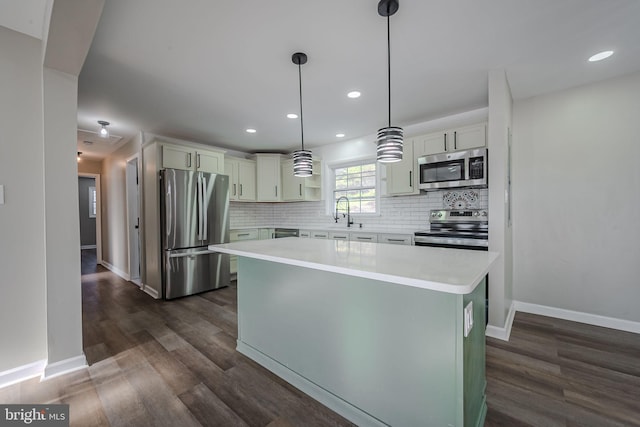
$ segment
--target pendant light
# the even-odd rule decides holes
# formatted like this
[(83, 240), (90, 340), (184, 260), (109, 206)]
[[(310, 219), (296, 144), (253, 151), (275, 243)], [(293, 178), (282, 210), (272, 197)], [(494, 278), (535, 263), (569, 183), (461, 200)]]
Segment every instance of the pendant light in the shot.
[(294, 176), (299, 177), (308, 177), (312, 175), (313, 162), (312, 159), (312, 151), (304, 149), (304, 137), (303, 120), (302, 97), (301, 66), (307, 62), (307, 56), (305, 53), (297, 52), (292, 55), (292, 62), (298, 66), (299, 76), (300, 123), (301, 127), (301, 149), (294, 151), (292, 155), (293, 159), (293, 166)]
[(102, 126), (101, 127), (99, 131), (100, 136), (103, 138), (109, 138), (109, 131), (106, 126), (108, 126), (110, 123), (106, 121), (100, 120), (99, 119), (98, 124)]
[(398, 0), (381, 0), (378, 4), (378, 11), (379, 15), (387, 18), (387, 43), (388, 65), (388, 126), (378, 130), (377, 135), (377, 160), (380, 162), (394, 162), (401, 161), (403, 156), (403, 128), (391, 126), (391, 72), (390, 49), (390, 21), (389, 17), (396, 13), (400, 5)]

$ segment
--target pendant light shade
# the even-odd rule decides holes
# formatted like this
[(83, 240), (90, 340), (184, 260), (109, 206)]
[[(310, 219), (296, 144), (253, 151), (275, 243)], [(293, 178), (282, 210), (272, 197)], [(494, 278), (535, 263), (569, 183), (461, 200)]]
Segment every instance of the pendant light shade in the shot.
[(299, 118), (300, 116), (301, 136), (301, 149), (294, 151), (292, 155), (293, 159), (293, 166), (294, 176), (299, 177), (307, 177), (312, 176), (313, 170), (312, 151), (304, 149), (304, 136), (303, 119), (302, 96), (301, 66), (307, 62), (307, 56), (305, 53), (297, 52), (292, 55), (292, 62), (298, 66), (299, 76), (299, 91), (300, 111)]
[(381, 0), (378, 4), (378, 11), (379, 15), (387, 18), (387, 42), (388, 64), (388, 126), (378, 130), (377, 135), (377, 160), (380, 162), (394, 162), (401, 161), (403, 157), (403, 128), (391, 126), (391, 71), (390, 48), (390, 23), (389, 17), (394, 14), (399, 9), (399, 4), (398, 0)]

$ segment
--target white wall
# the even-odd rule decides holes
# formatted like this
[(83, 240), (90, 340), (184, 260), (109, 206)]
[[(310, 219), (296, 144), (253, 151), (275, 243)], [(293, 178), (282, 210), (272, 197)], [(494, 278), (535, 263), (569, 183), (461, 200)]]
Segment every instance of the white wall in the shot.
[(102, 174), (102, 206), (103, 216), (102, 227), (103, 245), (102, 260), (118, 271), (129, 275), (129, 255), (127, 221), (126, 176), (126, 165), (127, 159), (140, 152), (141, 139), (137, 136), (115, 152), (108, 158), (103, 161)]
[(514, 106), (513, 125), (513, 178), (514, 300), (640, 322), (640, 220), (640, 167), (640, 72), (623, 77), (517, 102)]
[(0, 372), (47, 358), (44, 222), (44, 199), (42, 81), (41, 41), (0, 26), (0, 50), (2, 57), (0, 61), (0, 108), (0, 184), (5, 186), (5, 204), (0, 206), (0, 333), (3, 342), (0, 352)]
[[(512, 229), (508, 220), (508, 156), (509, 134), (512, 123), (512, 98), (510, 88), (504, 70), (491, 70), (489, 74), (489, 110), (488, 133), (488, 154), (489, 164), (488, 168), (489, 192), (489, 250), (500, 254), (489, 273), (488, 285), (489, 299), (489, 310), (488, 323), (490, 327), (503, 328), (506, 334), (508, 314), (512, 301)], [(493, 333), (489, 327), (489, 333)]]
[(44, 146), (45, 232), (48, 348), (48, 366), (69, 359), (77, 358), (80, 365), (85, 365), (82, 344), (81, 287), (80, 278), (80, 238), (78, 208), (77, 165), (76, 155), (77, 147), (77, 77), (66, 73), (45, 67), (43, 72), (44, 102)]

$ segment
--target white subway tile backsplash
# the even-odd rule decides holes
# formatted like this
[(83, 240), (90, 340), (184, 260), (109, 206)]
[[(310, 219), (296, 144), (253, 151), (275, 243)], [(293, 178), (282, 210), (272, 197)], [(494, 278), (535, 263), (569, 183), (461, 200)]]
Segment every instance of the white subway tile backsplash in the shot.
[[(384, 197), (380, 198), (379, 215), (369, 216), (353, 215), (354, 223), (362, 223), (364, 228), (370, 227), (383, 228), (391, 230), (416, 230), (428, 228), (428, 215), (430, 210), (449, 208), (446, 201), (457, 200), (466, 200), (468, 207), (483, 209), (488, 209), (488, 189), (474, 189), (472, 190), (455, 190), (459, 195), (453, 194), (452, 190), (435, 191), (412, 196)], [(259, 203), (252, 203), (230, 202), (230, 228), (286, 226), (312, 228), (323, 228), (333, 225), (334, 221), (331, 216), (325, 213), (326, 208), (325, 202)], [(340, 219), (340, 223), (344, 223), (345, 219)]]

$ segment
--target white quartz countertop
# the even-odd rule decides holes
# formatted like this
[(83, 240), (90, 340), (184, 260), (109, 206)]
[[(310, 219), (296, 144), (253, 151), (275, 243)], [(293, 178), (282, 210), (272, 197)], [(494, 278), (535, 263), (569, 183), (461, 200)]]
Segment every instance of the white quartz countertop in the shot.
[(371, 243), (363, 242), (289, 237), (289, 238), (247, 241), (208, 246), (210, 250), (229, 254), (343, 274), (438, 291), (457, 294), (467, 294), (472, 292), (483, 277), (487, 274), (492, 263), (498, 258), (498, 254), (494, 252)]
[[(231, 227), (231, 230), (243, 230), (262, 229), (283, 228), (313, 231), (341, 232), (356, 233), (368, 233), (391, 234), (405, 234), (413, 236), (417, 228), (392, 228), (374, 225), (367, 225), (361, 228), (356, 225), (351, 227), (350, 228), (343, 224), (339, 225), (328, 225), (306, 226), (295, 225), (261, 226)], [(426, 221), (423, 229), (428, 228), (428, 224)]]

